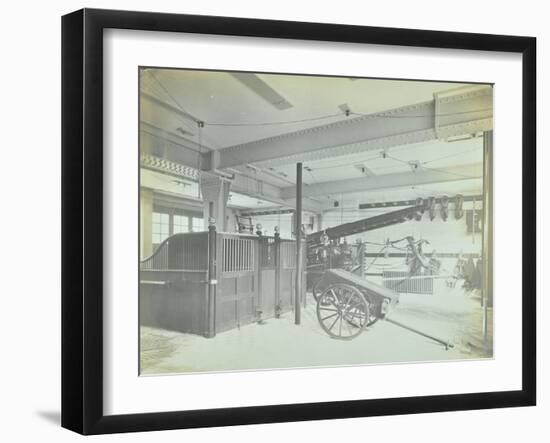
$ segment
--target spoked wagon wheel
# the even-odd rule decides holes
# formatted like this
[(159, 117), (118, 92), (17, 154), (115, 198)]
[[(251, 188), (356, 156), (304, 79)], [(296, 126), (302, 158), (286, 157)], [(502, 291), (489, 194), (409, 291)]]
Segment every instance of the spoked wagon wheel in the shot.
[(319, 300), (319, 298), (322, 292), (321, 290), (322, 282), (322, 280), (324, 279), (320, 278), (313, 284), (312, 289), (312, 294), (316, 302), (320, 301)]
[[(378, 321), (379, 317), (376, 316), (374, 311), (374, 307), (367, 297), (365, 297), (366, 302), (367, 300), (367, 304), (369, 307), (369, 314), (367, 322), (366, 327), (370, 327), (371, 326)], [(349, 323), (355, 326), (355, 322), (353, 318), (348, 318), (345, 319)]]
[(350, 285), (341, 283), (328, 286), (319, 297), (317, 305), (317, 315), (319, 323), (325, 332), (331, 337), (336, 339), (349, 340), (354, 338), (362, 332), (369, 322), (370, 318), (370, 312), (369, 305), (362, 293), (356, 288)]

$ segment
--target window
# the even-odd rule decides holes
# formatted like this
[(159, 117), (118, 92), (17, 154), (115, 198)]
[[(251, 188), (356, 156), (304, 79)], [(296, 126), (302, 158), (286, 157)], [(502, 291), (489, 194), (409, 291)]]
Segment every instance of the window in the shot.
[(155, 206), (152, 215), (152, 244), (154, 250), (166, 239), (170, 236), (178, 233), (199, 232), (204, 231), (203, 218), (199, 216), (194, 216), (201, 214), (198, 212), (192, 212), (170, 207), (159, 206)]
[(176, 215), (173, 215), (173, 234), (190, 232), (189, 231), (189, 218), (188, 216), (178, 215), (174, 214)]
[(465, 210), (467, 230), (467, 234), (478, 233), (482, 233), (483, 210)]
[(192, 232), (197, 232), (204, 231), (204, 222), (203, 218), (196, 217), (192, 217)]
[(169, 214), (165, 213), (153, 212), (152, 235), (153, 244), (158, 244), (168, 237), (170, 233), (170, 218)]

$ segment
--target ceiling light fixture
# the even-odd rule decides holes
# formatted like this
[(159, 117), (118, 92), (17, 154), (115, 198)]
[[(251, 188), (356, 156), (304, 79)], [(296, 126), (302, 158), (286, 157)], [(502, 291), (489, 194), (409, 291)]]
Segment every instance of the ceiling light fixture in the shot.
[(413, 161), (409, 161), (408, 163), (412, 171), (412, 172), (416, 172), (420, 166), (420, 161), (418, 160), (411, 160)]
[(346, 117), (349, 117), (351, 113), (351, 110), (348, 104), (346, 103), (342, 104), (337, 107), (344, 113)]
[(371, 177), (376, 175), (372, 170), (365, 165), (363, 164), (357, 164), (353, 166), (360, 171), (360, 173), (367, 177)]

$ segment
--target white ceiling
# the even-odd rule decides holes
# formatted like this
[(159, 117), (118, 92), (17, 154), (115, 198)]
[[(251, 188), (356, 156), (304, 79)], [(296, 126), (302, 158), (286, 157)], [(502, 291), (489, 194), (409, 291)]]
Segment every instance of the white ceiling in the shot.
[[(154, 96), (167, 103), (183, 110), (197, 119), (206, 122), (202, 132), (202, 138), (206, 146), (212, 149), (222, 148), (336, 121), (346, 118), (339, 106), (346, 103), (352, 112), (366, 115), (409, 104), (432, 100), (433, 93), (465, 85), (447, 83), (360, 79), (351, 80), (347, 78), (266, 74), (258, 74), (259, 78), (269, 85), (292, 104), (292, 108), (279, 110), (226, 72), (202, 71), (170, 69), (146, 69), (141, 76), (141, 91)], [(141, 119), (167, 131), (178, 133), (177, 128), (182, 127), (192, 133), (189, 137), (198, 142), (198, 129), (195, 122), (155, 106), (148, 106), (145, 101), (141, 109)], [(239, 127), (213, 126), (209, 124), (252, 124), (275, 123), (317, 118), (340, 113), (336, 117), (297, 123)]]
[[(365, 176), (357, 165), (363, 165), (375, 175), (365, 178), (374, 179), (378, 175), (391, 174), (411, 171), (408, 161), (419, 161), (421, 165), (427, 168), (444, 168), (467, 164), (478, 163), (483, 160), (483, 145), (482, 138), (477, 138), (452, 142), (435, 141), (410, 145), (405, 145), (391, 149), (387, 153), (387, 157), (383, 158), (382, 153), (373, 151), (330, 159), (305, 162), (303, 176), (304, 183), (313, 184), (319, 182), (357, 178)], [(287, 178), (294, 182), (296, 170), (295, 165), (285, 165), (274, 168), (274, 172), (285, 174)]]
[[(291, 104), (291, 108), (282, 110), (278, 109), (229, 73), (170, 69), (146, 69), (141, 76), (141, 91), (158, 99), (193, 117), (187, 118), (145, 100), (141, 101), (141, 120), (162, 129), (181, 136), (180, 127), (186, 132), (183, 136), (210, 149), (219, 149), (348, 118), (338, 106), (346, 104), (353, 113), (367, 114), (432, 100), (434, 93), (463, 86), (462, 84), (410, 81), (304, 76), (258, 74), (259, 78)], [(312, 186), (316, 183), (363, 177), (367, 180), (375, 180), (378, 175), (411, 172), (409, 161), (417, 161), (425, 168), (442, 168), (483, 162), (482, 137), (450, 142), (439, 141), (399, 146), (391, 149), (386, 158), (374, 151), (328, 159), (305, 162), (303, 177), (305, 186)], [(482, 187), (481, 180), (462, 180), (418, 187), (410, 186), (384, 193), (358, 191), (346, 195), (346, 201), (357, 203), (387, 199), (408, 199), (429, 194), (481, 193)], [(262, 170), (261, 179), (281, 187), (292, 185), (295, 181), (295, 163)], [(242, 167), (241, 172), (258, 178), (258, 172)], [(315, 200), (324, 202), (343, 197), (328, 195)], [(193, 118), (206, 122), (204, 128), (200, 130)], [(359, 169), (358, 164), (369, 168), (366, 175)], [(316, 118), (339, 113), (335, 118)], [(308, 120), (304, 122), (285, 124), (281, 122)], [(246, 126), (214, 126), (214, 124), (241, 125)]]

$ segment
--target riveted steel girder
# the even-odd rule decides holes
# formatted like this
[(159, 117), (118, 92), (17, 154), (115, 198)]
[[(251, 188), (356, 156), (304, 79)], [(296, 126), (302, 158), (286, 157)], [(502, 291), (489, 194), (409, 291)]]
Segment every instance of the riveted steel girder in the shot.
[[(435, 183), (475, 179), (481, 178), (483, 173), (483, 167), (482, 163), (476, 163), (474, 164), (464, 165), (455, 167), (438, 169), (421, 169), (414, 172), (410, 172), (387, 174), (374, 177), (364, 177), (318, 183), (314, 186), (310, 186), (303, 189), (303, 195), (308, 197), (377, 190)], [(295, 196), (295, 188), (292, 186), (282, 188), (282, 197), (289, 200)]]
[[(492, 87), (487, 85), (476, 85), (465, 88), (459, 88), (443, 93), (435, 94), (433, 100), (402, 107), (374, 114), (345, 117), (340, 121), (233, 146), (218, 150), (215, 167), (220, 169), (238, 166), (247, 163), (263, 166), (327, 158), (433, 140), (490, 130), (492, 129)], [(209, 154), (205, 154), (204, 168), (211, 164)]]

